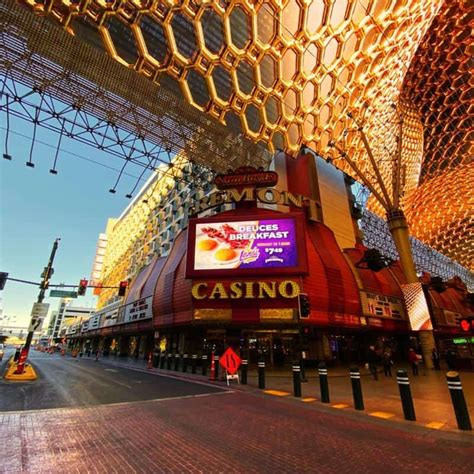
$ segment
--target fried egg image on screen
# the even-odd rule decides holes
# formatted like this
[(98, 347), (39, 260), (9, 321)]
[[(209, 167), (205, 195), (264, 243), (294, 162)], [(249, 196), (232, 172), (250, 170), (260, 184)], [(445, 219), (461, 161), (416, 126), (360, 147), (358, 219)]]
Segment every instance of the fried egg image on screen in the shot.
[(232, 249), (223, 248), (218, 250), (217, 250), (214, 255), (214, 259), (220, 262), (229, 262), (235, 260), (238, 256), (237, 252), (236, 251)]
[(200, 241), (199, 241), (197, 246), (199, 250), (205, 251), (209, 251), (213, 250), (217, 247), (218, 243), (214, 240), (210, 239), (204, 239)]

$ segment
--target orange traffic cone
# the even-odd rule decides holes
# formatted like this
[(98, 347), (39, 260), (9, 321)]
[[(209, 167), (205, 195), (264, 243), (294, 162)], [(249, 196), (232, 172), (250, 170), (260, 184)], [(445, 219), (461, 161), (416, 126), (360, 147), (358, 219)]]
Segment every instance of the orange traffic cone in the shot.
[(215, 364), (214, 353), (212, 353), (211, 356), (211, 363), (210, 372), (210, 376), (209, 380), (211, 381), (215, 381), (216, 379)]
[(151, 369), (153, 368), (152, 363), (152, 354), (150, 351), (147, 364), (147, 369)]

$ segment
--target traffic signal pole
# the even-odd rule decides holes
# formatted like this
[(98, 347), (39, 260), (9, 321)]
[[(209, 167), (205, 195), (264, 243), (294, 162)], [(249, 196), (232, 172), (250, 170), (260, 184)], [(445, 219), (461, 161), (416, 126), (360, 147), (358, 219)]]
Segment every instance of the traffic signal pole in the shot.
[[(54, 242), (53, 246), (48, 263), (43, 273), (43, 278), (40, 285), (40, 291), (37, 299), (37, 303), (42, 303), (44, 299), (46, 291), (48, 287), (49, 279), (52, 274), (54, 258), (59, 244), (60, 238), (57, 238)], [(28, 332), (28, 335), (20, 356), (15, 374), (22, 374), (24, 371), (24, 367), (26, 362), (33, 337), (34, 333), (34, 330)], [(31, 321), (29, 326), (32, 326), (33, 321)]]

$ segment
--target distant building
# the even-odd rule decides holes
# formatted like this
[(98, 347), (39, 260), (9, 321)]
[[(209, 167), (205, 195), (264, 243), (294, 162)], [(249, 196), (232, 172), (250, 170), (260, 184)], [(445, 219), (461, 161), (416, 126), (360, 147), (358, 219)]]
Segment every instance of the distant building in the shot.
[(100, 233), (92, 271), (92, 281), (105, 287), (100, 292), (98, 304), (99, 309), (121, 300), (116, 289), (121, 281), (130, 280), (145, 266), (149, 264), (154, 256), (167, 256), (170, 250), (175, 236), (187, 226), (189, 213), (193, 203), (200, 199), (210, 190), (212, 179), (206, 170), (180, 157), (176, 157), (171, 167), (161, 167), (148, 180), (118, 219), (109, 219), (105, 233)]
[(84, 320), (89, 319), (90, 315), (94, 312), (94, 308), (88, 307), (73, 306), (70, 299), (64, 298), (60, 300), (58, 310), (52, 312), (52, 314), (48, 333), (52, 338), (53, 341), (61, 337), (62, 329), (63, 326), (69, 326), (71, 321), (75, 321), (78, 319), (83, 318)]

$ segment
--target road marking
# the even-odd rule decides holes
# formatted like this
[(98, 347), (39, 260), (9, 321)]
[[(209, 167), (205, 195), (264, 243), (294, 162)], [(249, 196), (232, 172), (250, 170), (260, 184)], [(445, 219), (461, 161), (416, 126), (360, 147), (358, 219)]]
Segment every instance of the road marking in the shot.
[(282, 391), (274, 390), (264, 390), (264, 393), (276, 396), (286, 396), (291, 395), (289, 394), (291, 393)]
[(119, 370), (111, 369), (104, 369), (104, 371), (113, 372), (117, 373), (118, 371)]
[(305, 397), (307, 398), (303, 398), (300, 400), (307, 403), (315, 401), (318, 399), (311, 397)]
[(158, 402), (162, 402), (185, 399), (202, 397), (203, 395), (209, 396), (231, 394), (236, 393), (232, 390), (227, 390), (219, 392), (203, 394), (189, 395), (161, 398), (130, 401), (111, 403), (105, 403), (101, 404), (84, 406), (80, 405), (76, 405), (64, 407), (56, 407), (37, 409), (10, 411), (0, 411), (0, 415), (21, 415), (27, 413), (34, 413), (54, 411), (61, 411), (97, 409), (104, 407), (112, 407), (128, 405), (133, 405), (141, 403)]
[(383, 412), (379, 411), (381, 412), (375, 412), (369, 413), (370, 416), (379, 417), (379, 418), (388, 419), (394, 417), (395, 415), (391, 413)]
[(343, 409), (348, 407), (350, 405), (341, 403), (339, 404), (335, 404), (331, 406), (334, 408), (339, 409)]
[(432, 429), (441, 429), (444, 425), (445, 427), (445, 423), (437, 422), (431, 422), (425, 425), (425, 426)]

